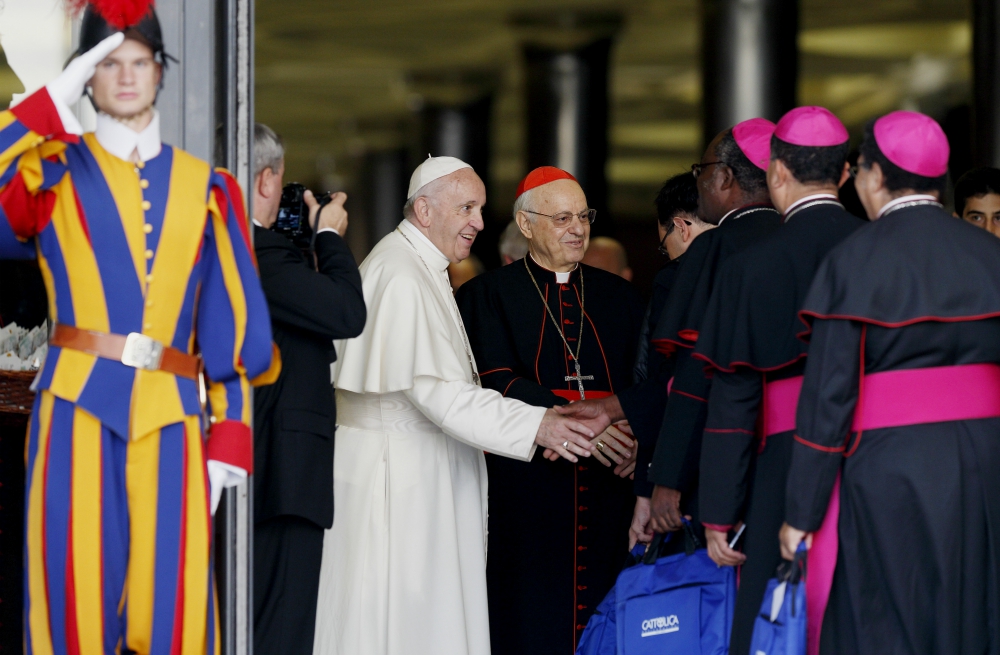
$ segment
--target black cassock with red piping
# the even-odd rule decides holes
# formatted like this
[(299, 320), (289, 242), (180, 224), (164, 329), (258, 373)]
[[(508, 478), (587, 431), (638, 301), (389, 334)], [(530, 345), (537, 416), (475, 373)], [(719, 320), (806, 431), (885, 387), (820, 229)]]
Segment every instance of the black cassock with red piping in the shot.
[(1000, 644), (1000, 417), (930, 421), (851, 432), (860, 388), (882, 373), (924, 374), (920, 390), (913, 383), (876, 403), (866, 403), (861, 420), (892, 407), (919, 392), (933, 404), (938, 396), (963, 398), (949, 409), (963, 409), (984, 393), (995, 400), (998, 390), (981, 384), (935, 384), (947, 367), (1000, 363), (1000, 240), (947, 214), (940, 207), (923, 205), (895, 209), (842, 241), (820, 266), (801, 313), (811, 328), (809, 353), (799, 404), (787, 487), (786, 522), (807, 532), (820, 528), (837, 473), (841, 472), (838, 556), (820, 642), (822, 653), (998, 653)]
[(661, 429), (647, 477), (651, 483), (681, 491), (681, 510), (698, 520), (697, 500), (699, 455), (711, 380), (705, 375), (703, 363), (691, 359), (704, 314), (722, 266), (728, 258), (780, 227), (780, 215), (769, 205), (754, 204), (737, 209), (722, 221), (719, 226), (698, 236), (689, 247), (676, 273), (663, 313), (652, 334), (651, 342), (659, 351), (675, 358), (674, 376)]
[(792, 430), (769, 434), (762, 420), (770, 417), (769, 425), (794, 425), (795, 403), (787, 403), (785, 422), (776, 421), (762, 404), (774, 382), (801, 377), (808, 345), (796, 336), (804, 329), (798, 315), (820, 262), (835, 245), (864, 223), (846, 211), (833, 197), (821, 197), (793, 212), (779, 229), (731, 257), (722, 268), (702, 321), (693, 356), (712, 374), (700, 464), (699, 514), (703, 525), (725, 532), (740, 520), (747, 524), (742, 543), (747, 560), (741, 571), (730, 648), (732, 655), (747, 655), (753, 628), (768, 582), (781, 560), (777, 535), (784, 518), (786, 476), (791, 457)]
[[(489, 481), (489, 548), (487, 574), (493, 655), (570, 655), (591, 613), (612, 585), (628, 553), (628, 533), (634, 502), (632, 483), (590, 458), (573, 464), (565, 460), (546, 461), (540, 449), (530, 463), (487, 454)], [(574, 362), (542, 302), (543, 295), (574, 353), (580, 344), (579, 358), (585, 387), (588, 397), (607, 395), (630, 386), (643, 313), (639, 295), (625, 279), (581, 264), (564, 284), (557, 283), (556, 275), (536, 264), (530, 257), (472, 279), (460, 288), (457, 299), (484, 386), (536, 406), (551, 407), (580, 398), (577, 383), (564, 378), (576, 375)], [(586, 314), (581, 317), (581, 294)]]

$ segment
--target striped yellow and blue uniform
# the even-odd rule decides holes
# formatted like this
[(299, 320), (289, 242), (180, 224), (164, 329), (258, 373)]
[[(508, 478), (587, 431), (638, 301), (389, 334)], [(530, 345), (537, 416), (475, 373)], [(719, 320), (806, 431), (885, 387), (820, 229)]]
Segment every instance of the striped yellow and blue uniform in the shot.
[(206, 459), (214, 459), (252, 469), (249, 380), (268, 371), (272, 361), (270, 322), (249, 240), (249, 230), (239, 187), (230, 175), (166, 144), (158, 156), (138, 166), (109, 155), (91, 133), (79, 139), (65, 134), (51, 99), (43, 89), (0, 117), (0, 257), (36, 256), (48, 291), (51, 321), (86, 330), (123, 335), (137, 331), (182, 351), (201, 354), (209, 382), (210, 436), (203, 438), (198, 383), (163, 371), (140, 370), (76, 350), (52, 347), (37, 380), (38, 394), (28, 434), (25, 560), (25, 653), (43, 655), (118, 653), (194, 654), (219, 652), (211, 560), (211, 534)]

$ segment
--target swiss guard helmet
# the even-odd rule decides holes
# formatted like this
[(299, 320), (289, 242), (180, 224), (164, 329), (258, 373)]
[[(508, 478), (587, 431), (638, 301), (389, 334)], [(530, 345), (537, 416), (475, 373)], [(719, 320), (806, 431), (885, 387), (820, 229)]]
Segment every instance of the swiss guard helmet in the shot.
[(126, 37), (141, 41), (153, 51), (155, 60), (165, 69), (169, 60), (178, 61), (165, 52), (161, 27), (154, 8), (154, 0), (70, 0), (70, 7), (77, 12), (83, 10), (82, 24), (80, 29), (79, 48), (74, 54), (79, 55), (89, 50), (106, 38), (118, 32), (124, 32)]

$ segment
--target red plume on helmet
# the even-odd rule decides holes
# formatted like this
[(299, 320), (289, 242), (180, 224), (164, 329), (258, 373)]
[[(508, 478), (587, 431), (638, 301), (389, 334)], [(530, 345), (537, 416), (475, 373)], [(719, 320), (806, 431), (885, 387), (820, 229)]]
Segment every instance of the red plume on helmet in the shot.
[(120, 30), (124, 30), (138, 24), (153, 8), (155, 0), (67, 0), (71, 12), (75, 14), (81, 12), (89, 5), (110, 25)]

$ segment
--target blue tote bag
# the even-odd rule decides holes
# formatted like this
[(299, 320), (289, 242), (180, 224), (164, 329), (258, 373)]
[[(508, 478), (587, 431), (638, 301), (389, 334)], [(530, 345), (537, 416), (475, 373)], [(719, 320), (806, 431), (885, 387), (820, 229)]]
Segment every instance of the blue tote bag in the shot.
[[(616, 603), (615, 587), (613, 586), (591, 616), (577, 646), (576, 655), (617, 655)], [(624, 568), (627, 569), (641, 563), (646, 549), (641, 543), (634, 547), (626, 561)]]
[(659, 534), (647, 551), (643, 564), (628, 568), (620, 574), (615, 587), (615, 618), (617, 655), (727, 655), (736, 594), (735, 572), (732, 567), (717, 567), (701, 546), (689, 523), (685, 521), (686, 553), (657, 558), (663, 540)]
[(777, 576), (769, 581), (760, 612), (755, 622), (750, 651), (751, 655), (806, 655), (807, 624), (806, 611), (806, 587), (805, 583), (807, 550), (804, 543), (799, 546), (793, 562), (784, 562), (779, 566)]

